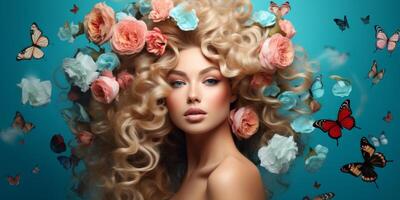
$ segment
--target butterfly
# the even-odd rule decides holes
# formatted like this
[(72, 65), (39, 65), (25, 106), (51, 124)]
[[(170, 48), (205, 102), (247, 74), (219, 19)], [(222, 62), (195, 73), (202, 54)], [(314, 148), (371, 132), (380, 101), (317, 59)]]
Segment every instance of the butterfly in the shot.
[(379, 147), (381, 145), (386, 145), (388, 144), (388, 140), (385, 135), (385, 133), (386, 132), (382, 131), (379, 137), (371, 136), (370, 134), (370, 138), (372, 142), (372, 143), (375, 147)]
[(386, 166), (387, 162), (394, 162), (391, 160), (386, 160), (386, 159), (383, 153), (377, 152), (375, 151), (375, 147), (371, 145), (366, 137), (362, 137), (360, 141), (360, 147), (361, 151), (364, 161), (363, 163), (359, 162), (355, 163), (351, 163), (344, 165), (343, 166), (340, 170), (344, 173), (348, 173), (356, 177), (362, 176), (361, 177), (361, 179), (365, 182), (374, 182), (377, 188), (378, 188), (376, 181), (378, 177), (377, 173), (374, 171), (374, 167), (378, 167), (382, 168)]
[(384, 69), (383, 69), (378, 72), (378, 68), (377, 70), (378, 65), (376, 61), (377, 60), (373, 60), (373, 63), (369, 72), (368, 73), (368, 78), (371, 79), (372, 79), (372, 85), (376, 85), (377, 84), (383, 79), (384, 75)]
[(32, 170), (33, 175), (34, 174), (38, 174), (40, 172), (40, 168), (39, 165), (35, 165), (33, 169)]
[[(332, 192), (326, 192), (328, 193), (324, 193), (317, 196), (313, 198), (313, 200), (329, 200), (334, 198), (335, 194)], [(311, 200), (311, 198), (309, 196), (305, 196), (304, 198), (303, 196), (303, 200)]]
[(42, 35), (42, 31), (41, 31), (36, 23), (32, 23), (30, 32), (31, 36), (32, 45), (23, 49), (23, 50), (19, 52), (16, 58), (17, 61), (24, 60), (29, 60), (33, 57), (36, 59), (40, 59), (44, 56), (44, 52), (40, 49), (48, 46), (49, 42), (48, 38), (46, 36)]
[(269, 10), (277, 16), (282, 17), (287, 14), (290, 10), (291, 9), (290, 5), (291, 4), (287, 1), (280, 6), (278, 6), (275, 2), (271, 1), (270, 3)]
[(363, 23), (365, 24), (369, 24), (370, 20), (370, 15), (366, 15), (368, 16), (362, 17), (360, 18)]
[(57, 159), (59, 162), (64, 168), (65, 169), (69, 169), (74, 167), (78, 165), (80, 159), (76, 156), (73, 154), (72, 153), (69, 157), (67, 156), (62, 155), (57, 157)]
[(324, 90), (322, 80), (322, 75), (320, 75), (316, 77), (312, 83), (310, 88), (309, 91), (310, 94), (313, 99), (316, 98), (321, 98), (324, 94)]
[(65, 151), (66, 151), (66, 144), (65, 144), (63, 136), (59, 134), (56, 134), (52, 136), (50, 143), (50, 147), (53, 152), (57, 153), (61, 153)]
[(338, 146), (338, 140), (342, 135), (342, 129), (344, 128), (350, 130), (354, 128), (356, 128), (361, 129), (355, 125), (355, 120), (353, 116), (351, 116), (352, 112), (350, 106), (350, 100), (348, 99), (344, 101), (340, 107), (338, 112), (338, 116), (336, 121), (327, 119), (323, 119), (315, 121), (313, 124), (314, 127), (318, 128), (324, 132), (328, 132), (329, 137), (333, 138), (331, 139), (336, 139)]
[(345, 15), (343, 20), (341, 19), (335, 18), (334, 21), (341, 31), (343, 31), (347, 28), (350, 28), (348, 22), (346, 15)]
[(71, 11), (69, 12), (71, 12), (75, 14), (78, 12), (79, 8), (76, 4), (73, 4), (73, 8), (69, 10)]
[(9, 184), (9, 185), (14, 186), (18, 186), (20, 182), (20, 175), (17, 174), (17, 175), (13, 177), (14, 176), (7, 176), (7, 180)]
[(394, 51), (397, 45), (397, 43), (399, 40), (400, 33), (400, 29), (398, 29), (389, 39), (387, 36), (384, 31), (385, 30), (378, 25), (375, 25), (375, 31), (376, 43), (376, 47), (375, 51), (384, 49), (387, 45), (387, 49), (390, 54)]
[(315, 189), (319, 189), (321, 185), (321, 184), (316, 181), (315, 181), (313, 185), (313, 186)]
[(391, 111), (388, 111), (387, 113), (383, 118), (384, 121), (388, 123), (390, 123), (392, 120), (393, 119)]
[(20, 112), (18, 111), (17, 111), (13, 120), (12, 126), (13, 128), (17, 128), (21, 129), (24, 133), (28, 133), (29, 132), (34, 128), (35, 128), (35, 124), (34, 126), (31, 122), (26, 122), (24, 119), (24, 118)]

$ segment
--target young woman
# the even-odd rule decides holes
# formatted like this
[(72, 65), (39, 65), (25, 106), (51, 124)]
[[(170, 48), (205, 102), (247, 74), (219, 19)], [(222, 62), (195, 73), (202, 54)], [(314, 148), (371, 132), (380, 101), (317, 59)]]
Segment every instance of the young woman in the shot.
[[(85, 19), (85, 32), (90, 41), (100, 45), (109, 40), (113, 52), (117, 54), (121, 64), (111, 72), (104, 73), (92, 83), (86, 93), (93, 97), (83, 105), (90, 117), (90, 122), (74, 121), (73, 130), (80, 144), (75, 154), (85, 163), (85, 170), (80, 176), (80, 186), (86, 198), (99, 199), (153, 199), (194, 200), (201, 199), (220, 200), (267, 199), (267, 186), (263, 186), (260, 174), (256, 166), (259, 161), (255, 157), (257, 150), (276, 134), (291, 136), (295, 134), (289, 124), (289, 118), (277, 113), (282, 104), (274, 94), (266, 94), (264, 89), (276, 82), (281, 91), (303, 92), (309, 87), (311, 74), (307, 69), (307, 63), (298, 63), (302, 68), (294, 68), (294, 48), (290, 40), (294, 33), (279, 25), (282, 15), (273, 16), (274, 23), (264, 24), (253, 15), (251, 3), (247, 0), (231, 1), (219, 0), (183, 1), (153, 0), (151, 13), (142, 12), (137, 19), (127, 16), (114, 23), (112, 9), (103, 4), (97, 5)], [(121, 89), (108, 92), (98, 83), (105, 79), (117, 80)], [(146, 47), (137, 44), (142, 33), (138, 31), (143, 24), (153, 33), (146, 37)], [(119, 74), (130, 75), (133, 80), (129, 84), (125, 83)], [(106, 31), (108, 22), (113, 24), (110, 36)], [(125, 33), (130, 31), (129, 23), (133, 23), (133, 36)], [(293, 85), (290, 81), (301, 78), (301, 84)], [(82, 98), (75, 98), (74, 102), (83, 102)]]

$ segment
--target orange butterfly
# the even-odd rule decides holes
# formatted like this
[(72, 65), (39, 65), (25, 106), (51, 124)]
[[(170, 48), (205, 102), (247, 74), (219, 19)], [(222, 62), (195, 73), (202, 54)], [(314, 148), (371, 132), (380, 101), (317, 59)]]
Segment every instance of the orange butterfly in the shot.
[(25, 133), (32, 131), (30, 130), (34, 128), (35, 128), (35, 124), (34, 126), (31, 122), (26, 122), (23, 117), (21, 113), (17, 111), (14, 118), (12, 125), (13, 128), (19, 128)]
[(31, 36), (32, 45), (23, 49), (23, 50), (19, 52), (16, 58), (17, 61), (25, 60), (29, 60), (33, 57), (36, 59), (40, 59), (44, 56), (44, 52), (40, 49), (48, 46), (49, 42), (48, 38), (46, 36), (42, 35), (42, 31), (41, 31), (36, 23), (32, 23), (30, 32)]
[(7, 176), (7, 180), (9, 184), (9, 185), (14, 186), (18, 186), (20, 181), (20, 175), (17, 174), (15, 177), (11, 176)]
[(372, 80), (372, 85), (375, 85), (379, 83), (384, 77), (385, 70), (383, 69), (379, 71), (378, 70), (378, 65), (376, 60), (373, 60), (373, 64), (372, 64), (371, 68), (368, 73), (368, 78)]

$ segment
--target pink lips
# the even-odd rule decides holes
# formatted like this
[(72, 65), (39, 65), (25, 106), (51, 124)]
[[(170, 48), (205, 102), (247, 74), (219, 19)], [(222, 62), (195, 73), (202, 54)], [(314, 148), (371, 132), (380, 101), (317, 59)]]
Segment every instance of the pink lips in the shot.
[(189, 109), (184, 113), (185, 119), (189, 121), (190, 122), (197, 122), (202, 121), (205, 117), (207, 113), (204, 111), (198, 108), (191, 108)]

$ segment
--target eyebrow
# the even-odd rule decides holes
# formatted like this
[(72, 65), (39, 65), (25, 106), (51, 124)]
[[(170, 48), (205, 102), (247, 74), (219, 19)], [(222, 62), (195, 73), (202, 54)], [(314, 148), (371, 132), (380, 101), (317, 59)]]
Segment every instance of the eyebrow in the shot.
[[(211, 66), (209, 67), (208, 67), (204, 69), (199, 72), (199, 75), (202, 75), (210, 71), (215, 70), (219, 70), (219, 68), (215, 66)], [(177, 70), (171, 70), (169, 74), (168, 75), (174, 74), (183, 76), (187, 78), (187, 76), (185, 72)]]

